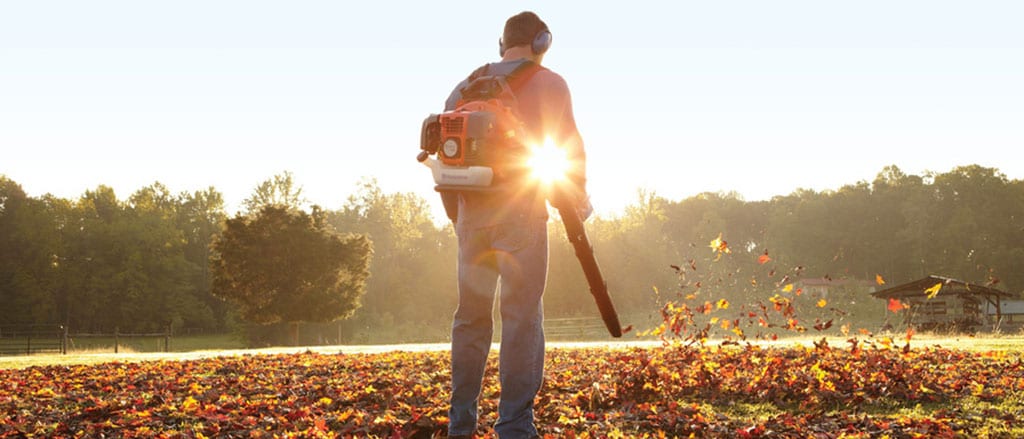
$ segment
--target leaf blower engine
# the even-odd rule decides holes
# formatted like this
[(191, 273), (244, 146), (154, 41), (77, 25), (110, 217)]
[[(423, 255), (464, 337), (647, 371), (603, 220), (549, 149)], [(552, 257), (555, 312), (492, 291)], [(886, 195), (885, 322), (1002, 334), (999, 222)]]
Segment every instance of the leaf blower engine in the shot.
[(439, 114), (431, 114), (422, 123), (420, 152), (416, 159), (431, 168), (437, 192), (461, 191), (491, 191), (500, 189), (503, 184), (525, 173), (526, 139), (522, 122), (508, 102), (514, 102), (513, 92), (503, 77), (488, 76), (474, 80), (462, 90), (462, 97), (455, 110)]

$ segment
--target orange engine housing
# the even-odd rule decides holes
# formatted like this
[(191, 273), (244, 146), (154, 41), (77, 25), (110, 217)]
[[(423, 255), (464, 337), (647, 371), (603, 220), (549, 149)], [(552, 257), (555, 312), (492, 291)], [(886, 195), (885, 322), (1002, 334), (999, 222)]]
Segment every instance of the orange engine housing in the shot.
[(440, 126), (438, 156), (442, 163), (451, 166), (487, 166), (500, 168), (504, 166), (509, 154), (517, 147), (522, 146), (523, 136), (520, 121), (511, 110), (496, 99), (485, 101), (474, 101), (466, 104), (453, 111), (440, 114), (438, 120)]

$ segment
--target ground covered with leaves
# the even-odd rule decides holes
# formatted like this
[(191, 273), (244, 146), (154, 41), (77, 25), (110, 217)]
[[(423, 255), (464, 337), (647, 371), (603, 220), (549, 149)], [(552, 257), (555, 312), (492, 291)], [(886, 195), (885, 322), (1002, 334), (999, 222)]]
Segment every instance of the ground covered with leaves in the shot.
[[(821, 341), (813, 346), (767, 347), (755, 344), (705, 346), (676, 344), (658, 348), (606, 349), (560, 349), (548, 351), (545, 384), (536, 403), (537, 426), (545, 437), (1009, 437), (1024, 435), (1024, 359), (1020, 353), (979, 353), (934, 347), (907, 349), (887, 343), (851, 340), (840, 347)], [(450, 372), (446, 352), (398, 352), (379, 354), (308, 354), (230, 356), (190, 361), (162, 361), (0, 370), (0, 437), (444, 437)], [(500, 390), (496, 382), (496, 361), (492, 358), (481, 404), (481, 436), (490, 437)]]

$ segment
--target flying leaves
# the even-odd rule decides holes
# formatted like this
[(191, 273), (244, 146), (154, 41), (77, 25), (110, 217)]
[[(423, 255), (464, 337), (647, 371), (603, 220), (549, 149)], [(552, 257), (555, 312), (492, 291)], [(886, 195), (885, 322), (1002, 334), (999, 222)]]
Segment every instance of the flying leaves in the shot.
[(886, 283), (882, 276), (880, 274), (876, 274), (876, 276), (875, 280), (878, 286), (879, 285), (883, 285)]
[(931, 287), (924, 290), (927, 299), (932, 299), (937, 296), (942, 287), (942, 283), (940, 282)]
[(722, 233), (719, 233), (715, 239), (710, 242), (709, 246), (716, 255), (715, 261), (720, 259), (723, 254), (727, 254), (731, 253), (731, 249), (728, 246), (727, 242), (722, 239)]
[(889, 297), (888, 302), (887, 309), (892, 312), (897, 313), (905, 309), (909, 309), (909, 305), (902, 302), (898, 299), (893, 297)]

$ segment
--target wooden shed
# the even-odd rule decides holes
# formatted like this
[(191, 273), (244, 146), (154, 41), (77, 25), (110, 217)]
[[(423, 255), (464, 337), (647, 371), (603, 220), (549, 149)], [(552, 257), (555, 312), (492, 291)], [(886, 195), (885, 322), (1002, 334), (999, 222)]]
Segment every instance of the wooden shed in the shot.
[[(958, 330), (973, 331), (1002, 320), (1002, 304), (1007, 299), (1016, 298), (1013, 294), (982, 285), (970, 283), (942, 276), (932, 275), (921, 279), (870, 293), (874, 297), (888, 300), (895, 299), (909, 307), (902, 312), (905, 325), (921, 330)], [(985, 312), (990, 309), (995, 312)]]

